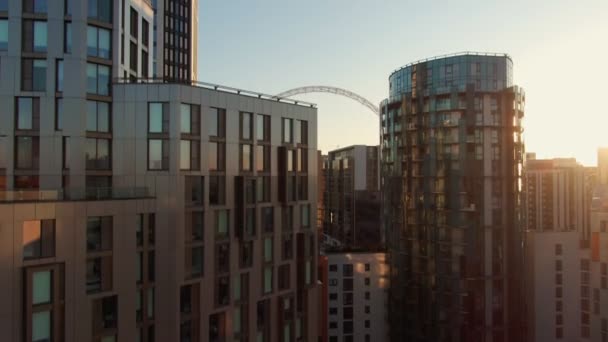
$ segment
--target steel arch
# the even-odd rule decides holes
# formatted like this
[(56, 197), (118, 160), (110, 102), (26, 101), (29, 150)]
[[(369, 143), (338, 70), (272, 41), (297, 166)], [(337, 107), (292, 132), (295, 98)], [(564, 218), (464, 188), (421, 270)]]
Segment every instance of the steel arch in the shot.
[(277, 98), (287, 98), (291, 97), (295, 95), (309, 93), (329, 93), (344, 96), (354, 100), (360, 103), (369, 109), (375, 113), (373, 114), (379, 115), (379, 108), (370, 101), (359, 95), (355, 93), (341, 88), (329, 86), (305, 86), (292, 89), (281, 93), (275, 96)]

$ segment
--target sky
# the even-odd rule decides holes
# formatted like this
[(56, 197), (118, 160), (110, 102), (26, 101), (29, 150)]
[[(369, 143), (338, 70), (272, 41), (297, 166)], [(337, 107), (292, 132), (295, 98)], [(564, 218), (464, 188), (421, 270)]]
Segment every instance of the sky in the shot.
[[(198, 71), (200, 80), (269, 94), (276, 94), (297, 87), (311, 85), (335, 86), (350, 90), (377, 104), (388, 96), (388, 76), (396, 69), (413, 61), (434, 56), (465, 51), (509, 53), (514, 63), (514, 83), (526, 91), (525, 136), (527, 152), (536, 152), (538, 158), (575, 157), (584, 165), (596, 165), (597, 147), (608, 146), (608, 69), (608, 0), (542, 0), (479, 1), (416, 0), (199, 0), (199, 36)], [(356, 144), (379, 144), (379, 118), (368, 109), (348, 98), (327, 94), (304, 94), (296, 98), (318, 104), (318, 148), (325, 151)]]

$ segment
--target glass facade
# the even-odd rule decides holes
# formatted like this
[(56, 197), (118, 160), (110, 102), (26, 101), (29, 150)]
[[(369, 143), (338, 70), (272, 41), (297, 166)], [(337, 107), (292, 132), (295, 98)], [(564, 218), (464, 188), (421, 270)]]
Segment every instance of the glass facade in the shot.
[[(493, 341), (513, 341), (522, 339), (519, 333), (523, 331), (520, 274), (522, 270), (520, 223), (517, 207), (524, 148), (521, 133), (525, 96), (522, 89), (512, 85), (512, 61), (507, 55), (464, 54), (415, 62), (395, 72), (389, 77), (390, 97), (381, 103), (381, 154), (382, 220), (392, 272), (388, 306), (392, 340), (443, 341), (473, 341), (484, 340), (483, 330), (490, 326), (495, 332)], [(509, 301), (508, 311), (504, 304)]]
[(449, 94), (454, 87), (463, 92), (467, 85), (474, 85), (476, 91), (498, 91), (512, 86), (512, 61), (508, 56), (502, 55), (498, 56), (466, 54), (458, 56), (434, 59), (406, 66), (394, 72), (389, 78), (390, 98), (400, 97), (404, 93), (410, 92), (414, 89), (425, 91), (431, 91), (436, 94)]

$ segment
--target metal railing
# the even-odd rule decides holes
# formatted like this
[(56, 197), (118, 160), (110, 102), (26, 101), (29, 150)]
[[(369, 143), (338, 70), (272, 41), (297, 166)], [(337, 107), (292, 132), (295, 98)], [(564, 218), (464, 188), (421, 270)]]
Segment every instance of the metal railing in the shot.
[(163, 84), (170, 85), (182, 85), (198, 87), (217, 91), (267, 100), (301, 106), (305, 107), (316, 108), (316, 104), (304, 101), (290, 99), (288, 98), (279, 98), (275, 95), (271, 95), (247, 90), (226, 86), (204, 82), (198, 81), (177, 80), (161, 78), (138, 78), (134, 79), (130, 78), (113, 78), (113, 84), (155, 84), (159, 85)]
[(406, 64), (406, 65), (396, 69), (391, 73), (391, 77), (395, 73), (401, 70), (414, 65), (435, 60), (452, 57), (465, 56), (471, 55), (474, 56), (478, 56), (501, 57), (505, 57), (511, 59), (510, 55), (506, 53), (479, 52), (469, 51), (464, 51), (462, 52), (452, 53), (420, 59), (416, 61)]
[(80, 201), (103, 200), (135, 199), (150, 198), (152, 197), (146, 187), (120, 187), (118, 188), (68, 188), (52, 190), (20, 190), (0, 191), (0, 203), (5, 202), (42, 202), (65, 201)]

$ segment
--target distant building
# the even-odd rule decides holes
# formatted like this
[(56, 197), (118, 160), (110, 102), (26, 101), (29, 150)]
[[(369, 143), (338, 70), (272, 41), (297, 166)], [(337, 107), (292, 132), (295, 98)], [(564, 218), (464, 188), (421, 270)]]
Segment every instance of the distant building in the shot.
[(525, 254), (526, 264), (525, 275), (527, 307), (528, 342), (567, 341), (608, 341), (608, 313), (601, 309), (608, 303), (607, 271), (608, 251), (600, 246), (608, 246), (608, 207), (604, 205), (607, 195), (606, 186), (596, 186), (596, 168), (583, 167), (572, 159), (534, 160), (529, 158), (526, 162), (524, 170), (524, 186), (527, 229), (525, 243)]
[(587, 169), (578, 163), (573, 158), (567, 159), (559, 159), (539, 160), (528, 158), (524, 165), (523, 189), (524, 201), (525, 228), (528, 230), (543, 231), (578, 231), (582, 237), (588, 239), (590, 226), (589, 222), (591, 195), (587, 177)]
[(379, 191), (378, 156), (378, 146), (371, 146), (356, 145), (329, 152), (325, 160), (324, 176), (325, 192), (323, 197), (324, 233), (339, 241), (343, 248), (375, 251), (383, 249), (383, 235), (380, 222), (380, 209), (381, 199)]
[(598, 184), (603, 185), (608, 185), (608, 148), (604, 147), (598, 149), (597, 165), (597, 172), (598, 170), (597, 178)]
[[(171, 82), (187, 83), (197, 79), (198, 33), (199, 22), (198, 18), (198, 6), (199, 0), (152, 0), (155, 9), (154, 24), (154, 49), (153, 53), (154, 69), (154, 78), (162, 79)], [(150, 0), (138, 0), (148, 2)]]
[(389, 280), (389, 274), (385, 253), (351, 252), (331, 252), (326, 255), (327, 271), (327, 282), (323, 292), (327, 297), (323, 298), (327, 306), (327, 326), (320, 329), (327, 328), (328, 342), (336, 342), (349, 341), (356, 342), (387, 341), (389, 337), (389, 330), (387, 318), (387, 307)]

